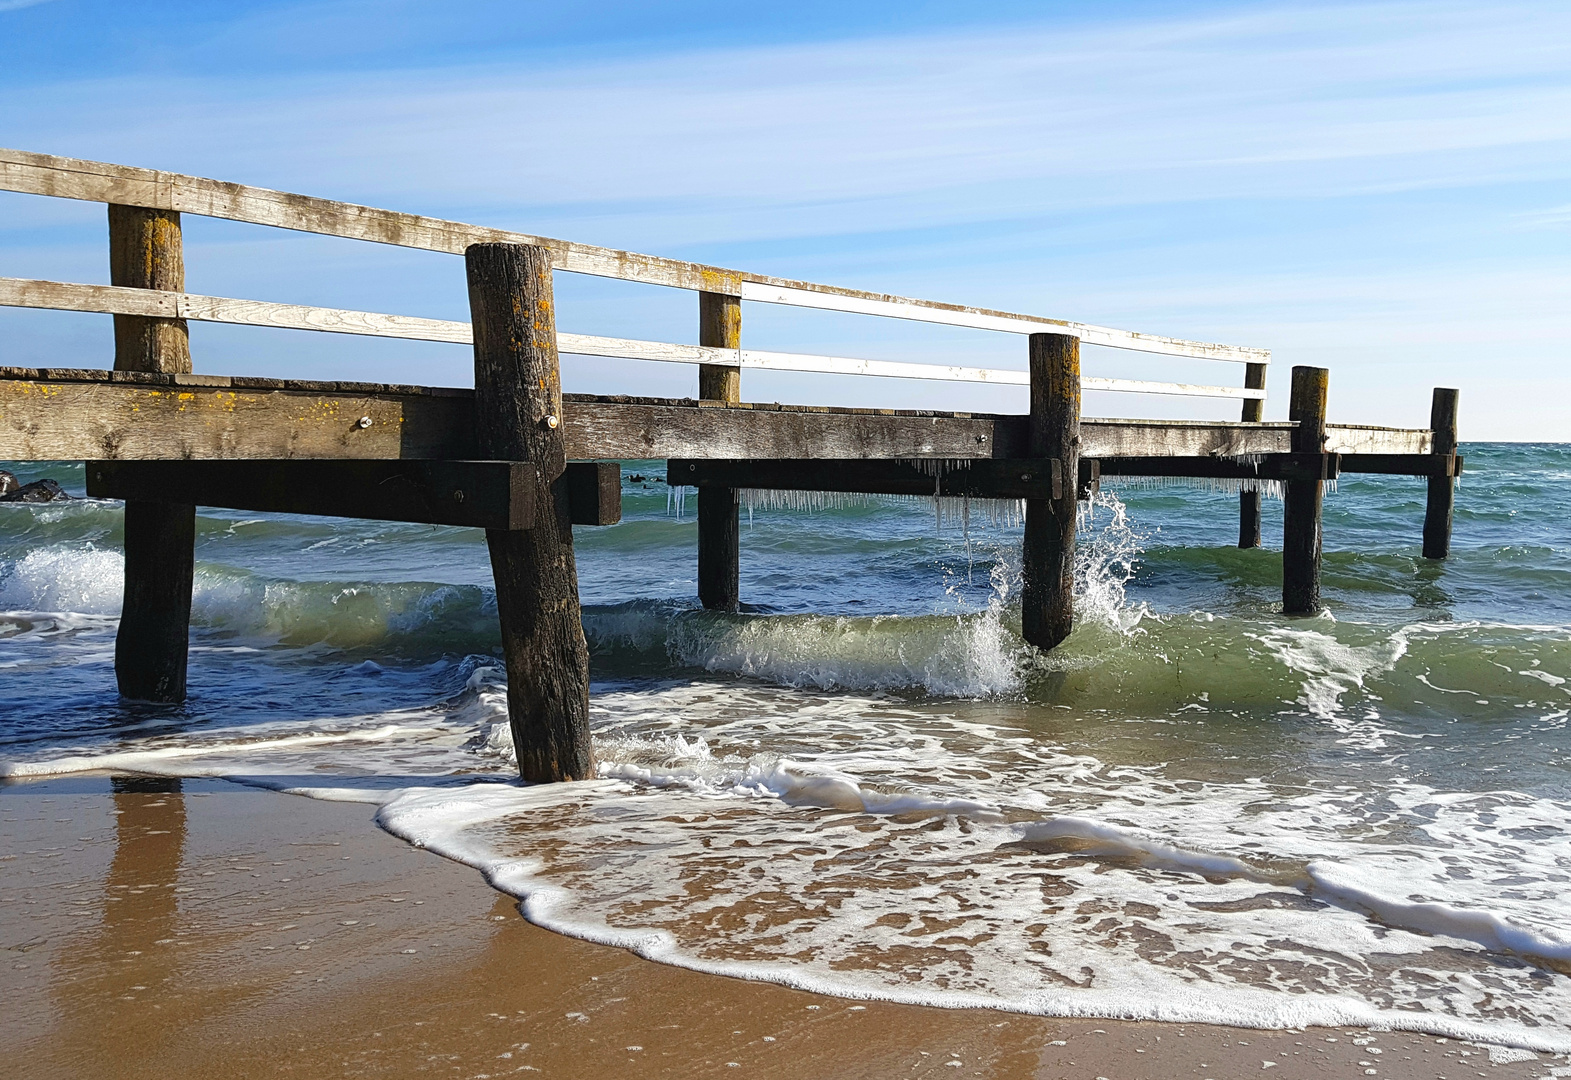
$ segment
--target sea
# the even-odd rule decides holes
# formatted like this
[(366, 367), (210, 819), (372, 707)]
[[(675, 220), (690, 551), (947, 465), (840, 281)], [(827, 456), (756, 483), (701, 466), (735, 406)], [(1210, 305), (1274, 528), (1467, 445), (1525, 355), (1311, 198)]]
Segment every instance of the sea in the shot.
[[(188, 703), (167, 708), (118, 701), (112, 667), (122, 575), (120, 504), (94, 499), (0, 509), (0, 784), (90, 771), (219, 778), (297, 796), (368, 803), (367, 824), (471, 867), (540, 926), (693, 969), (852, 997), (1054, 1015), (1284, 1027), (1358, 1024), (1566, 1053), (1571, 1041), (1571, 445), (1468, 444), (1449, 560), (1419, 557), (1426, 485), (1415, 479), (1345, 475), (1325, 503), (1324, 613), (1295, 619), (1280, 615), (1280, 502), (1265, 500), (1265, 549), (1238, 550), (1236, 493), (1110, 481), (1082, 514), (1074, 634), (1046, 655), (1019, 637), (1019, 517), (1012, 505), (887, 498), (752, 498), (742, 517), (742, 614), (706, 613), (696, 605), (693, 491), (666, 487), (663, 462), (624, 462), (622, 523), (575, 530), (599, 778), (531, 787), (515, 779), (490, 571), (482, 533), (451, 528), (200, 509)], [(80, 466), (19, 464), (11, 471), (84, 491)]]

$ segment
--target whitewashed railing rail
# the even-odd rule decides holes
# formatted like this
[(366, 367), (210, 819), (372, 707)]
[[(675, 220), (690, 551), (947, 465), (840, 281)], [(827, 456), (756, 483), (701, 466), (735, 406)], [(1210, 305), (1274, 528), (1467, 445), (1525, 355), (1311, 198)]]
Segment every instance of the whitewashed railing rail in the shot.
[[(472, 345), (470, 323), (132, 288), (0, 277), (0, 306), (132, 315)], [(875, 360), (742, 349), (729, 349), (565, 333), (556, 335), (560, 353), (688, 364), (720, 364), (758, 369), (1029, 386), (1027, 371)], [(1082, 389), (1263, 400), (1265, 390), (1152, 381), (1082, 377)]]
[[(895, 318), (1016, 334), (1051, 332), (1076, 336), (1086, 343), (1174, 356), (1254, 364), (1269, 364), (1268, 350), (1170, 338), (1074, 322), (802, 282), (161, 171), (0, 148), (0, 190), (170, 210), (294, 230), (457, 254), (476, 242), (518, 242), (547, 247), (556, 267), (566, 271), (735, 296), (750, 301)], [(427, 340), (468, 342), (467, 324), (176, 293), (155, 301), (146, 291), (11, 279), (2, 294), (1, 304), (134, 314)], [(801, 355), (561, 335), (559, 347), (564, 352), (687, 363), (717, 363), (768, 369), (1025, 385), (1024, 371)], [(1084, 389), (1260, 400), (1266, 391), (1236, 387), (1088, 377)], [(157, 311), (123, 305), (165, 304)]]

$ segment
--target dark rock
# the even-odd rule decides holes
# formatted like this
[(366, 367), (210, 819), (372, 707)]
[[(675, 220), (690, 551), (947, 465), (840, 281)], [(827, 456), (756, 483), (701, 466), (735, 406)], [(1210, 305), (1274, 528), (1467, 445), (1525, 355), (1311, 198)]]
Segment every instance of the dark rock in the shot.
[[(51, 479), (42, 479), (8, 491), (0, 497), (0, 501), (38, 503), (68, 500), (72, 497), (64, 491), (58, 483)], [(14, 483), (16, 478), (7, 472), (4, 476), (9, 478)], [(5, 482), (0, 478), (0, 489)]]

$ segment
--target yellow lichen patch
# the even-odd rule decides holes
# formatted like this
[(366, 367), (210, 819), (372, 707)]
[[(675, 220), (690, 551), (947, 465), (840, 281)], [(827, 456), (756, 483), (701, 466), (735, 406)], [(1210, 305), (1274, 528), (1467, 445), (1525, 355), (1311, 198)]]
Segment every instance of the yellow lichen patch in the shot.
[(733, 295), (740, 295), (741, 281), (739, 275), (724, 272), (711, 267), (699, 267), (698, 277), (700, 285), (703, 291)]

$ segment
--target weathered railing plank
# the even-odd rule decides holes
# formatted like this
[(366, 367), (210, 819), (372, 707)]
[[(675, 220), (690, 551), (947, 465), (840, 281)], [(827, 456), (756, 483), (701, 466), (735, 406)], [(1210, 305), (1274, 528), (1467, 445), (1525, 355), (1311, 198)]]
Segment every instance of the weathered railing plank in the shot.
[(12, 150), (0, 150), (0, 190), (149, 207), (458, 255), (474, 243), (506, 242), (546, 247), (559, 270), (736, 296), (764, 302), (880, 315), (1016, 333), (1053, 332), (1073, 335), (1093, 344), (1178, 356), (1251, 363), (1268, 362), (1268, 350), (1182, 340), (1066, 321), (777, 278), (669, 259), (167, 172)]
[(1155, 336), (1064, 320), (1042, 318), (984, 309), (798, 282), (788, 282), (745, 275), (740, 291), (743, 300), (920, 321), (968, 328), (1020, 334), (1051, 332), (1080, 338), (1083, 343), (1187, 357), (1245, 363), (1269, 363), (1269, 350), (1213, 344)]
[[(0, 277), (0, 306), (9, 306), (145, 316), (470, 345), (473, 333), (468, 323), (407, 316), (108, 286)], [(558, 346), (561, 353), (651, 361), (820, 373), (1027, 386), (1026, 371), (851, 358), (681, 344), (558, 333)], [(1264, 399), (1264, 389), (1092, 377), (1082, 378), (1082, 389), (1202, 397)]]

